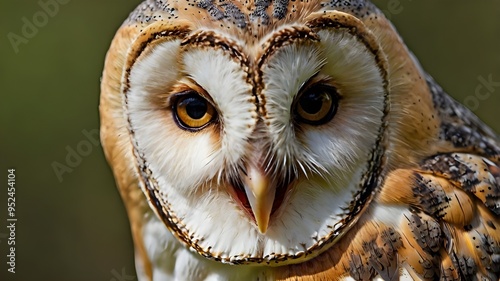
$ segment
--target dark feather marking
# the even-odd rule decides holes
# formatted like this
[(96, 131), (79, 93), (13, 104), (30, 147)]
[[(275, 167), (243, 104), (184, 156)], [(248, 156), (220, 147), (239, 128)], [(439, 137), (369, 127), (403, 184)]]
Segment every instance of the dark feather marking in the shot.
[(493, 258), (494, 255), (500, 255), (500, 246), (498, 242), (493, 239), (490, 235), (486, 234), (479, 234), (480, 238), (481, 238), (479, 246), (482, 251), (483, 255), (480, 259), (484, 267), (489, 271), (495, 273), (500, 273), (500, 261), (498, 258), (494, 259)]
[(441, 126), (440, 138), (447, 141), (451, 142), (455, 147), (460, 148), (469, 148), (483, 156), (488, 157), (498, 157), (500, 154), (500, 149), (478, 132), (472, 128), (468, 126), (460, 124), (452, 123), (445, 124)]
[(455, 259), (458, 264), (458, 268), (460, 269), (461, 274), (465, 279), (466, 280), (472, 280), (474, 276), (477, 272), (477, 266), (473, 258), (461, 255), (455, 253)]
[(376, 15), (381, 13), (371, 2), (364, 0), (353, 0), (349, 1), (341, 0), (331, 0), (320, 3), (324, 7), (330, 7), (343, 12), (351, 13), (359, 18), (363, 18), (369, 15)]
[[(459, 155), (455, 154), (441, 154), (425, 160), (421, 166), (421, 168), (434, 174), (451, 180), (459, 184), (460, 188), (473, 194), (486, 192), (484, 202), (485, 206), (491, 210), (495, 214), (500, 215), (500, 186), (497, 179), (499, 177), (494, 173), (497, 173), (499, 168), (496, 166), (492, 166), (485, 162), (487, 167), (486, 171), (473, 170), (465, 164), (469, 160), (465, 159), (461, 159)], [(478, 178), (478, 173), (489, 173), (494, 178), (493, 182), (489, 179), (483, 179), (481, 182)], [(420, 191), (424, 195), (425, 188), (421, 188), (421, 186), (416, 186), (421, 189), (415, 189), (416, 192)]]
[(352, 253), (351, 253), (349, 261), (349, 270), (351, 277), (358, 281), (368, 281), (372, 280), (375, 275), (375, 271), (371, 265), (367, 264), (363, 264), (363, 259), (360, 255)]
[(476, 177), (475, 172), (466, 165), (458, 160), (450, 154), (441, 154), (425, 160), (421, 167), (425, 170), (430, 171), (437, 175), (443, 175), (447, 178), (453, 181), (461, 182), (463, 190), (470, 191), (471, 187), (479, 183), (479, 181)]
[(221, 4), (221, 6), (224, 10), (224, 17), (233, 19), (237, 27), (241, 28), (245, 28), (247, 24), (246, 19), (246, 17), (237, 6), (232, 3), (228, 2), (224, 2), (226, 3)]
[(439, 251), (443, 243), (441, 236), (441, 230), (439, 225), (436, 221), (429, 219), (431, 218), (426, 219), (416, 214), (413, 214), (410, 221), (410, 227), (414, 235), (415, 239), (421, 248), (425, 251), (433, 255)]
[(205, 9), (214, 20), (222, 20), (224, 17), (224, 13), (218, 6), (213, 3), (215, 1), (211, 0), (200, 0), (198, 3), (198, 7)]
[(223, 2), (219, 5), (215, 5), (214, 0), (200, 0), (198, 3), (198, 7), (207, 10), (207, 11), (213, 19), (218, 21), (225, 19), (233, 20), (235, 25), (240, 28), (245, 28), (247, 24), (245, 14), (241, 12), (241, 11), (237, 6), (230, 2)]
[[(486, 196), (486, 200), (485, 205), (497, 215), (500, 216), (500, 168), (497, 166), (489, 164), (485, 160), (485, 164), (488, 168), (488, 172), (492, 175), (493, 180), (489, 182), (491, 184), (488, 188), (488, 193)], [(495, 226), (493, 225), (492, 229)]]
[[(450, 267), (446, 268), (441, 267), (441, 276), (439, 280), (446, 281), (457, 281), (461, 280), (460, 275), (460, 271), (457, 271), (456, 267), (452, 265)], [(457, 275), (457, 277), (456, 278), (453, 276)]]
[(434, 280), (439, 277), (437, 270), (439, 268), (437, 265), (437, 259), (430, 260), (422, 258), (419, 262), (423, 269), (423, 273), (422, 277), (426, 280)]
[(416, 173), (414, 174), (416, 181), (413, 188), (414, 195), (419, 199), (419, 208), (430, 215), (439, 219), (446, 215), (446, 209), (449, 208), (449, 203), (450, 199), (447, 197), (445, 192), (440, 185), (434, 183), (430, 180), (425, 180), (420, 174)]
[(287, 13), (289, 0), (273, 0), (273, 14), (272, 12), (273, 17), (277, 18), (278, 19), (283, 19), (286, 15)]
[(373, 269), (385, 280), (398, 280), (399, 276), (398, 263), (397, 255), (395, 253), (395, 249), (391, 249), (393, 246), (385, 247), (379, 247), (374, 241), (363, 243), (363, 250), (369, 255), (368, 260)]

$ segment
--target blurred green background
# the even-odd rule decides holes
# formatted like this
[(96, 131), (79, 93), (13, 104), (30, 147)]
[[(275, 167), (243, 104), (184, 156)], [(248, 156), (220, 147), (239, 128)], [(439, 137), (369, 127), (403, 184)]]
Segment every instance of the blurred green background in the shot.
[[(9, 40), (8, 33), (22, 35), (23, 18), (31, 20), (41, 8), (37, 1), (22, 1), (2, 0), (0, 4), (0, 85), (1, 89), (0, 116), (0, 280), (102, 280), (106, 281), (135, 280), (131, 237), (125, 212), (111, 173), (99, 145), (85, 146), (81, 143), (89, 140), (81, 131), (99, 129), (98, 103), (99, 99), (99, 81), (106, 52), (114, 33), (128, 14), (140, 1), (124, 0), (60, 0), (59, 11), (48, 19), (27, 42), (19, 44), (17, 53)], [(426, 70), (454, 97), (460, 101), (473, 97), (481, 77), (500, 82), (500, 2), (491, 0), (472, 1), (391, 0), (374, 2), (388, 14), (411, 50), (415, 53)], [(17, 181), (16, 202), (16, 275), (7, 273), (6, 257), (7, 253), (6, 226), (7, 168), (15, 168)], [(474, 105), (476, 114), (500, 133), (500, 87), (496, 87), (489, 98)], [(72, 171), (63, 174), (60, 182), (51, 165), (55, 162), (65, 164), (68, 149), (77, 149), (79, 145), (89, 153)], [(119, 278), (124, 272), (129, 279)]]

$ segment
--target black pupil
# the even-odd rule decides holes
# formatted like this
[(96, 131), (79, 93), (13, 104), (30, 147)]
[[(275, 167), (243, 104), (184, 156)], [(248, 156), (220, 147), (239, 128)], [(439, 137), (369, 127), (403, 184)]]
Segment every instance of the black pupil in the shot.
[(186, 112), (192, 119), (201, 119), (207, 112), (207, 104), (205, 100), (201, 98), (197, 97), (188, 97), (181, 103), (185, 104)]
[(317, 113), (321, 110), (324, 98), (322, 92), (319, 94), (316, 93), (311, 91), (302, 96), (302, 97), (299, 101), (300, 105), (305, 112), (309, 114), (313, 114)]

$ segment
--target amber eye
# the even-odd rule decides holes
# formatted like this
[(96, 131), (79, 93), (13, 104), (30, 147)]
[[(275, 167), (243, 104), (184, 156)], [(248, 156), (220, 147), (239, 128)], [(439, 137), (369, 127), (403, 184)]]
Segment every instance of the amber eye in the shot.
[(204, 128), (208, 124), (215, 119), (216, 112), (213, 106), (204, 98), (192, 90), (178, 95), (174, 102), (173, 107), (173, 112), (176, 119), (180, 127), (187, 130), (198, 130)]
[(306, 89), (299, 97), (296, 104), (295, 112), (299, 121), (310, 124), (315, 125), (323, 124), (331, 120), (335, 114), (338, 106), (339, 96), (335, 88), (331, 86), (322, 84), (314, 85)]

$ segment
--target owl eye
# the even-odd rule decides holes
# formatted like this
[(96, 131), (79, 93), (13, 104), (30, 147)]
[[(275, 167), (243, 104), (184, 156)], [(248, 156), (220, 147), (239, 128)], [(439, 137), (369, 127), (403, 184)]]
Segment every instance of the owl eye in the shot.
[(211, 104), (204, 98), (197, 93), (193, 91), (188, 91), (178, 95), (174, 102), (173, 107), (173, 112), (179, 126), (183, 129), (194, 131), (199, 130), (203, 128), (216, 118), (216, 112), (212, 104)]
[(308, 88), (300, 95), (296, 105), (295, 112), (298, 120), (302, 122), (314, 125), (321, 125), (331, 120), (335, 114), (338, 106), (339, 96), (335, 88), (331, 86), (322, 84), (318, 84)]

